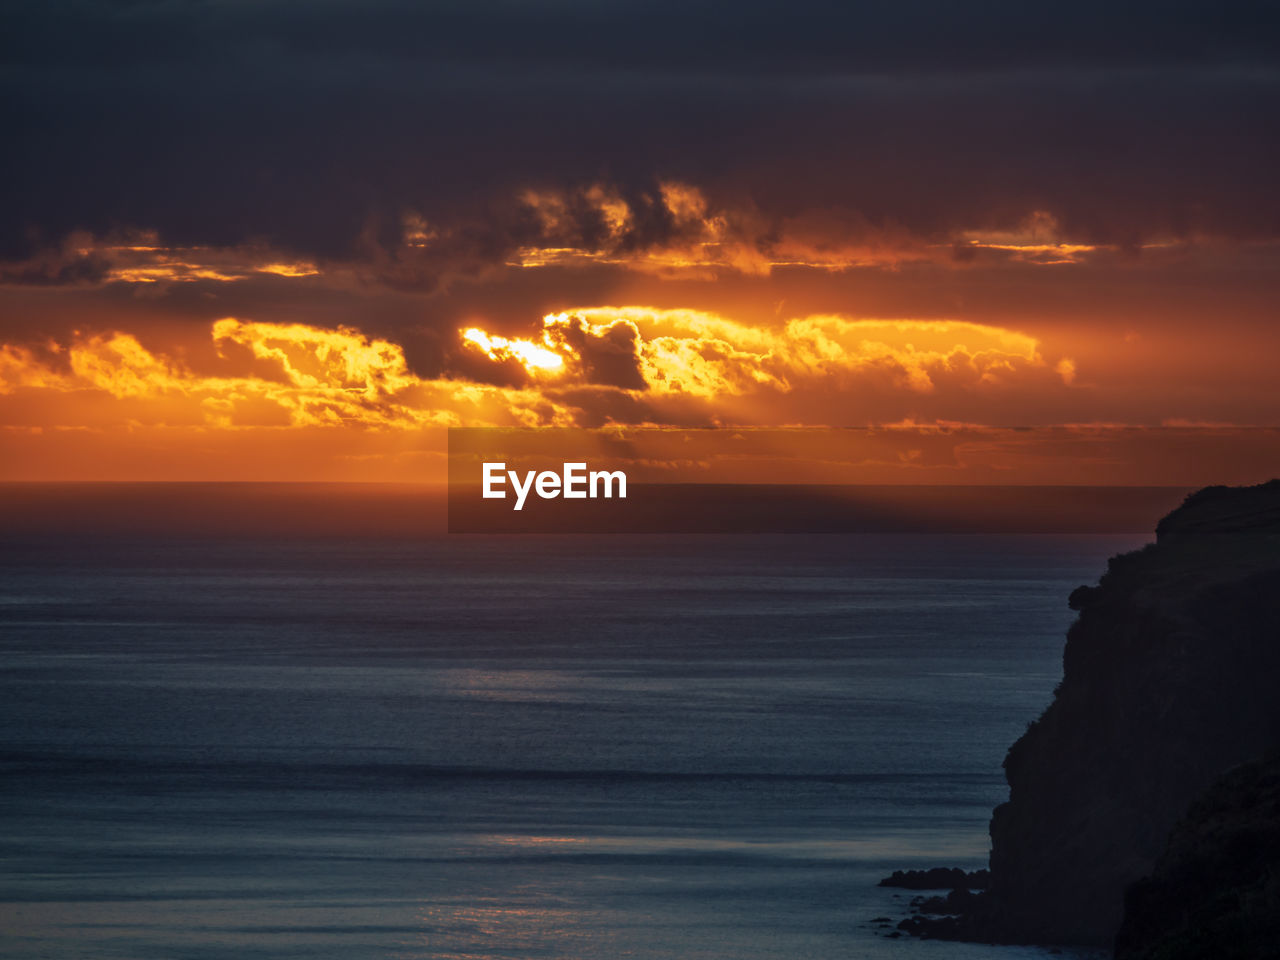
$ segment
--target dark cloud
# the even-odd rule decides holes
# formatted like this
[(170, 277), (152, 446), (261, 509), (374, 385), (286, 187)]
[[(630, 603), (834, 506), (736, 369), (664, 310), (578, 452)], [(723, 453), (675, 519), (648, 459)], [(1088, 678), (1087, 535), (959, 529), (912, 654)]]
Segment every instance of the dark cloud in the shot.
[(44, 64), (215, 63), (265, 56), (327, 59), (372, 56), (382, 59), (599, 70), (657, 70), (665, 73), (782, 74), (822, 75), (851, 69), (928, 71), (1065, 64), (1140, 65), (1194, 62), (1258, 62), (1278, 52), (1274, 8), (1264, 3), (1137, 2), (1122, 6), (1093, 0), (1065, 8), (999, 0), (978, 7), (941, 0), (852, 4), (835, 0), (700, 2), (696, 0), (625, 0), (604, 4), (575, 0), (544, 0), (536, 4), (507, 0), (455, 0), (423, 4), (411, 0), (317, 1), (302, 5), (283, 0), (178, 2), (174, 0), (34, 0), (10, 5), (13, 27), (2, 50), (13, 61)]
[(579, 316), (570, 316), (555, 327), (555, 340), (566, 345), (579, 359), (582, 366), (581, 375), (588, 384), (609, 385), (626, 390), (645, 390), (647, 386), (640, 364), (640, 334), (635, 325), (623, 320), (596, 329)]
[[(250, 3), (228, 2), (10, 3), (0, 17), (0, 118), (9, 146), (0, 157), (6, 215), (0, 229), (0, 255), (21, 259), (58, 244), (72, 230), (155, 229), (167, 243), (227, 245), (261, 242), (307, 257), (351, 258), (386, 249), (410, 209), (432, 223), (465, 224), (445, 249), (448, 265), (390, 254), (382, 266), (408, 288), (427, 288), (442, 271), (481, 272), (541, 228), (514, 200), (524, 188), (572, 190), (597, 181), (613, 184), (639, 212), (627, 241), (642, 246), (671, 235), (661, 209), (640, 202), (662, 178), (701, 185), (713, 205), (757, 208), (769, 219), (840, 205), (880, 228), (901, 226), (924, 235), (1013, 223), (1032, 210), (1050, 210), (1069, 233), (1094, 242), (1132, 243), (1151, 235), (1205, 232), (1252, 238), (1280, 234), (1280, 133), (1280, 42), (1272, 6), (1261, 4), (996, 4), (700, 3)], [(597, 210), (570, 217), (570, 238), (588, 248), (602, 241)]]
[(57, 245), (47, 245), (32, 252), (29, 256), (0, 263), (0, 285), (37, 286), (70, 286), (101, 283), (108, 275), (111, 264), (109, 259), (96, 249), (92, 236), (73, 233)]

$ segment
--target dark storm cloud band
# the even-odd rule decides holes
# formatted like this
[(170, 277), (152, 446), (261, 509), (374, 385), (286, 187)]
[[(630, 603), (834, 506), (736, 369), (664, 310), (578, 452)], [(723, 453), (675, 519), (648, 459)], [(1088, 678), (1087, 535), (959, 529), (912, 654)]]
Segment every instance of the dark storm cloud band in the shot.
[[(1007, 225), (1044, 209), (1085, 242), (1134, 243), (1156, 234), (1206, 232), (1258, 238), (1277, 233), (1277, 33), (1263, 5), (1139, 5), (1119, 13), (1099, 5), (1074, 6), (1059, 17), (1020, 3), (972, 7), (938, 3), (859, 8), (846, 4), (733, 5), (589, 4), (29, 4), (9, 6), (3, 32), (3, 122), (15, 147), (0, 159), (8, 197), (0, 248), (9, 258), (24, 257), (80, 228), (99, 236), (129, 228), (155, 231), (174, 245), (274, 243), (301, 257), (346, 257), (399, 231), (406, 210), (447, 222), (494, 206), (499, 220), (522, 188), (570, 190), (600, 180), (635, 198), (666, 178), (696, 183), (717, 206), (756, 205), (767, 219), (840, 206), (883, 230), (897, 225), (922, 234)], [(480, 233), (471, 240), (481, 261), (507, 238)]]

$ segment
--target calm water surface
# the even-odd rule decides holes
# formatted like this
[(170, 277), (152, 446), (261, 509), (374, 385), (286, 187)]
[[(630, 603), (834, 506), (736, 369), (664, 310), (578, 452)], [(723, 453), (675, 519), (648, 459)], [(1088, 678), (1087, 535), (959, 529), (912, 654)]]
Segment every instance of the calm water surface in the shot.
[(1045, 706), (1059, 677), (1068, 592), (1142, 538), (1037, 536), (639, 537), (442, 537), (425, 541), (81, 543), (9, 546), (0, 555), (0, 765), (0, 954), (12, 958), (704, 958), (708, 960), (1041, 957), (1044, 951), (888, 939), (875, 918), (904, 916), (909, 895), (874, 886), (892, 868), (985, 865), (989, 811), (1007, 795), (1000, 766), (1006, 747)]

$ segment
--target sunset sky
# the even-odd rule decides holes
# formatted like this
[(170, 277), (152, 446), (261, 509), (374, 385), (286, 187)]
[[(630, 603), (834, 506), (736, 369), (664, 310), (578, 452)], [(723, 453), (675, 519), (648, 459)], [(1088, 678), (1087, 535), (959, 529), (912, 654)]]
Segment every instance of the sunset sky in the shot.
[(1253, 483), (1280, 472), (1280, 32), (1264, 4), (1013, 4), (793, 2), (785, 8), (681, 2), (209, 2), (9, 3), (0, 16), (3, 216), (0, 220), (0, 480), (442, 480), (447, 426), (855, 427), (866, 445), (843, 443), (838, 467), (805, 478), (880, 483)]

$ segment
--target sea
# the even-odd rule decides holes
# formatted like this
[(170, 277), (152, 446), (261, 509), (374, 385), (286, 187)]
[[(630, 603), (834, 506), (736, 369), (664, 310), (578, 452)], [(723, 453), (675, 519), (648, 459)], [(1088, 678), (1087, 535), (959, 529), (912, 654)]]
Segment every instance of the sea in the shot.
[(0, 956), (24, 958), (465, 960), (807, 960), (1048, 957), (1048, 948), (952, 944), (893, 935), (914, 893), (876, 885), (894, 869), (986, 866), (990, 810), (1008, 796), (1001, 765), (1006, 749), (1046, 707), (1059, 680), (1070, 590), (1096, 581), (1110, 555), (1140, 546), (1143, 535), (621, 535), (252, 537), (208, 531), (187, 537), (29, 538), (0, 551)]

